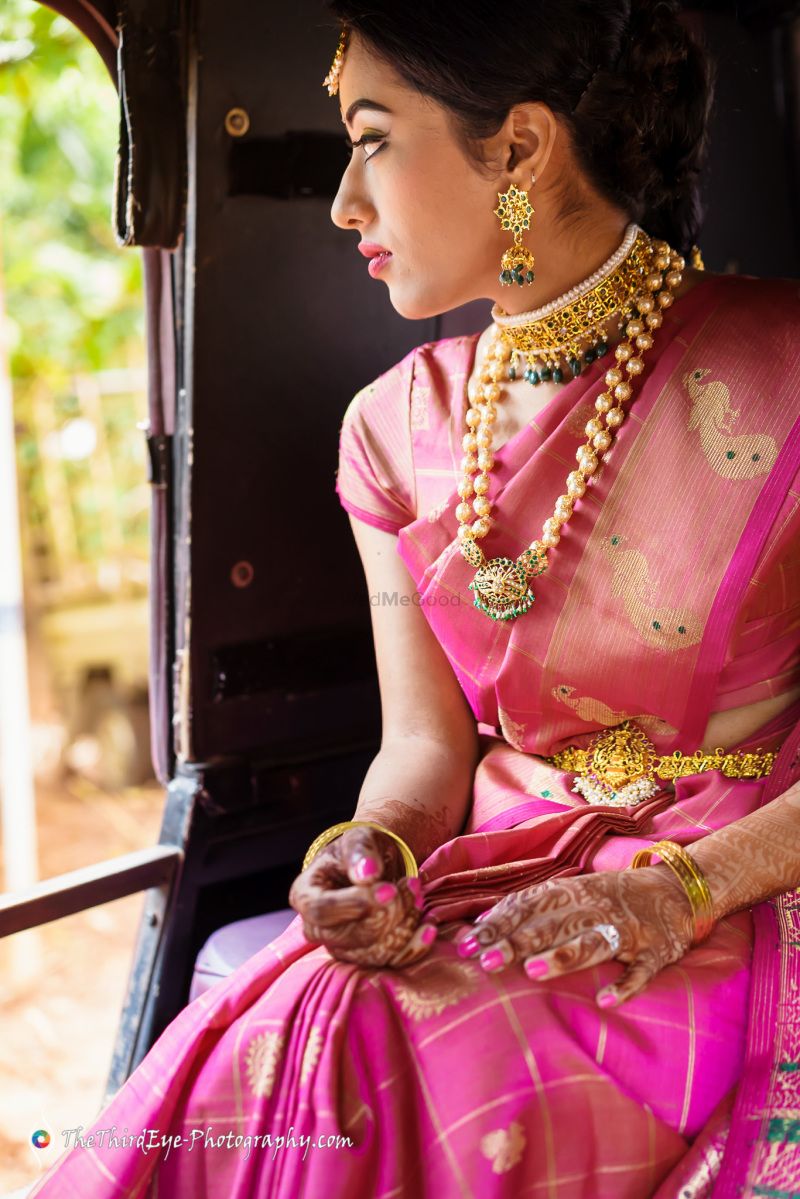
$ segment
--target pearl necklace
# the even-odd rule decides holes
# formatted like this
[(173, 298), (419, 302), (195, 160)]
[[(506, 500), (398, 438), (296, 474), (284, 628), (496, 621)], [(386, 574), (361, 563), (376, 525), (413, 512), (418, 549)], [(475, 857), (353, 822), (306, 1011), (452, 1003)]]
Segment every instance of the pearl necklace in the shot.
[[(582, 496), (625, 417), (624, 403), (633, 397), (632, 381), (644, 371), (643, 353), (653, 346), (653, 332), (663, 324), (662, 310), (673, 304), (672, 291), (680, 287), (685, 260), (664, 241), (651, 239), (638, 226), (630, 226), (620, 248), (592, 277), (541, 309), (511, 317), (493, 308), (494, 329), (475, 381), (468, 386), (467, 433), (463, 436), (462, 480), (457, 488), (461, 501), (456, 507), (459, 547), (464, 558), (477, 572), (468, 587), (474, 592), (474, 605), (493, 619), (510, 620), (527, 611), (535, 600), (526, 581), (547, 569), (547, 554), (560, 540), (561, 530), (573, 514), (575, 501)], [(606, 390), (594, 401), (597, 415), (584, 426), (588, 440), (576, 453), (578, 468), (567, 476), (565, 493), (557, 498), (552, 516), (543, 523), (541, 538), (534, 540), (515, 560), (505, 557), (487, 559), (479, 543), (492, 526), (489, 475), (493, 466), (492, 429), (503, 378), (515, 378), (512, 368), (519, 353), (530, 360), (553, 362), (558, 353), (571, 353), (576, 361), (581, 337), (598, 333), (600, 325), (622, 311), (626, 337), (615, 347), (616, 365), (605, 373)], [(565, 328), (567, 337), (558, 341)], [(474, 510), (477, 520), (469, 523)]]

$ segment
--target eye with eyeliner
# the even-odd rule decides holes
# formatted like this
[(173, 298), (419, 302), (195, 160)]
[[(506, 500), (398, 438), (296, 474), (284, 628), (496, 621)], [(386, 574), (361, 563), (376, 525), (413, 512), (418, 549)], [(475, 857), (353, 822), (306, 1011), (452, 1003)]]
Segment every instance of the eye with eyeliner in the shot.
[[(386, 143), (386, 135), (365, 133), (356, 141), (351, 141), (349, 137), (345, 136), (345, 141), (347, 146), (351, 152), (354, 148), (365, 146), (371, 143)], [(383, 148), (383, 144), (369, 154), (365, 154), (365, 159), (369, 160)]]

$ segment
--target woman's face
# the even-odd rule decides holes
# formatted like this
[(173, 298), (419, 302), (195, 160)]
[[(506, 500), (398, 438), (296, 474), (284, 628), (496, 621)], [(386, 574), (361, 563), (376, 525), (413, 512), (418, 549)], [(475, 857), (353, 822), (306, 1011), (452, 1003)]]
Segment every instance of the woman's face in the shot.
[[(492, 210), (498, 205), (497, 192), (507, 188), (510, 174), (499, 172), (497, 180), (480, 173), (457, 140), (444, 107), (407, 86), (388, 65), (379, 61), (357, 35), (351, 35), (340, 74), (339, 99), (350, 140), (366, 142), (354, 148), (330, 213), (336, 226), (358, 232), (360, 243), (383, 247), (391, 256), (380, 261), (375, 278), (388, 286), (392, 305), (405, 318), (418, 319), (448, 311), (474, 299), (497, 294), (501, 255), (511, 242)], [(530, 172), (515, 182), (521, 187), (530, 186)]]

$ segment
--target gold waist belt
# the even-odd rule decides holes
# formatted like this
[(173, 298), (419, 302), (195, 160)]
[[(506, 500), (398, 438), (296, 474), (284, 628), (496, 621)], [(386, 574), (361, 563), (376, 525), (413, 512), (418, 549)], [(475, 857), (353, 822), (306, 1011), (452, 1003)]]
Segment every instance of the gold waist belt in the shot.
[(678, 749), (667, 755), (659, 755), (656, 748), (642, 730), (628, 720), (620, 725), (597, 735), (586, 748), (568, 747), (543, 760), (564, 771), (577, 773), (572, 790), (583, 795), (589, 802), (618, 806), (634, 806), (655, 795), (661, 789), (655, 781), (656, 776), (664, 780), (671, 780), (709, 770), (719, 770), (729, 778), (758, 778), (770, 774), (778, 751), (728, 752), (719, 747), (709, 754), (699, 750), (687, 756)]

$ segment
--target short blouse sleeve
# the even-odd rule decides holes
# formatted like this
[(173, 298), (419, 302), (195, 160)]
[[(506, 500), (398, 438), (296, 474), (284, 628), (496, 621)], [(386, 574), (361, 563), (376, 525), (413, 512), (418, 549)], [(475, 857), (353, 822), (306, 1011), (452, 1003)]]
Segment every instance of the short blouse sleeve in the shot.
[(415, 519), (415, 491), (410, 423), (410, 401), (415, 351), (411, 351), (406, 357), (356, 394), (345, 411), (340, 428), (338, 468), (335, 489), (343, 507), (358, 518), (381, 529), (395, 533)]

